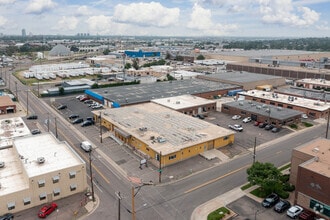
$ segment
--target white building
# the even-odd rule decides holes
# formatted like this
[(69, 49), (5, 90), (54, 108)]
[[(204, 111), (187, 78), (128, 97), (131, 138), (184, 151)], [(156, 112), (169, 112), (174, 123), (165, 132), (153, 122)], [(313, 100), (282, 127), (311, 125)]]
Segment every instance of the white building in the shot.
[(82, 158), (65, 142), (58, 141), (55, 137), (46, 133), (41, 135), (20, 137), (14, 140), (13, 147), (0, 149), (0, 162), (5, 165), (0, 169), (0, 213), (5, 213), (9, 212), (13, 213), (72, 195), (76, 193), (85, 191), (87, 188), (86, 169), (86, 165)]

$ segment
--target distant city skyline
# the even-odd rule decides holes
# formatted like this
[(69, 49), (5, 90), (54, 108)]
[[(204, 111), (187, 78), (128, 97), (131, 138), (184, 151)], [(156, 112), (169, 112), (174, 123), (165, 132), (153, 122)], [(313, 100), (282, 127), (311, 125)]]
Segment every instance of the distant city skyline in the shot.
[(178, 0), (156, 1), (108, 0), (97, 0), (93, 1), (81, 0), (0, 0), (0, 33), (7, 35), (22, 35), (23, 28), (28, 34), (38, 35), (76, 35), (80, 33), (88, 33), (92, 35), (118, 35), (141, 36), (185, 36), (198, 37), (209, 36), (219, 37), (223, 36), (258, 37), (330, 37), (330, 17), (328, 13), (330, 9), (330, 0), (218, 0)]

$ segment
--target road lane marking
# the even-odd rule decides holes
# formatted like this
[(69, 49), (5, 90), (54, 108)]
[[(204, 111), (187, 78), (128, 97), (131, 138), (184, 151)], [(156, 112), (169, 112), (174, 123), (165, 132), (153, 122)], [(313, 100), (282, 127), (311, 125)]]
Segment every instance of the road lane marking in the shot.
[(190, 189), (184, 192), (184, 194), (186, 194), (196, 190), (210, 184), (215, 182), (230, 175), (231, 175), (244, 169), (251, 166), (250, 164), (247, 165), (242, 167), (226, 174), (222, 176), (220, 176), (214, 179), (208, 181), (200, 185)]

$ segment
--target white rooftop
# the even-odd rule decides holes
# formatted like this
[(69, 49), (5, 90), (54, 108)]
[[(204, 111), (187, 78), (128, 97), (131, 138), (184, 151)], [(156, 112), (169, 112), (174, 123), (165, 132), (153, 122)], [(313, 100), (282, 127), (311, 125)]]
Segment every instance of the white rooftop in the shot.
[(191, 107), (204, 105), (213, 103), (217, 102), (214, 100), (210, 100), (203, 98), (195, 96), (189, 95), (182, 95), (180, 96), (171, 97), (167, 98), (163, 98), (151, 100), (151, 102), (153, 102), (161, 105), (175, 110), (187, 108)]
[(290, 96), (291, 97), (295, 97), (293, 98), (294, 100), (293, 101), (289, 101), (289, 95), (279, 94), (277, 92), (277, 96), (273, 96), (274, 92), (267, 92), (259, 90), (251, 90), (247, 91), (239, 92), (239, 95), (247, 95), (253, 97), (261, 98), (267, 100), (285, 103), (286, 104), (297, 106), (318, 111), (324, 111), (328, 110), (329, 107), (330, 109), (330, 104), (328, 103), (323, 102), (305, 98)]
[(312, 84), (321, 85), (325, 86), (330, 87), (330, 81), (328, 80), (322, 79), (318, 79), (304, 78), (306, 79), (301, 79), (296, 81), (296, 83), (307, 83)]
[[(84, 162), (72, 148), (65, 142), (60, 142), (49, 133), (45, 133), (35, 136), (30, 136), (19, 138), (14, 141), (14, 145), (22, 159), (21, 160), (23, 164), (27, 174), (29, 178), (35, 176), (36, 176), (74, 166), (84, 163)], [(36, 160), (41, 157), (44, 157), (45, 161), (44, 163), (40, 164)]]
[(30, 134), (30, 131), (26, 125), (21, 117), (14, 117), (12, 118), (0, 119), (0, 149), (3, 148), (7, 147), (12, 145), (12, 139), (18, 137), (28, 135)]

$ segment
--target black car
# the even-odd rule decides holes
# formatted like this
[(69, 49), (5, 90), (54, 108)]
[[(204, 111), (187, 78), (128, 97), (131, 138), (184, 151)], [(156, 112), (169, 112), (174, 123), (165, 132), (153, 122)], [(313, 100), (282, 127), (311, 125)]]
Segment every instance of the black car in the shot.
[(271, 124), (269, 124), (265, 126), (265, 130), (270, 130), (274, 128), (275, 127)]
[(73, 119), (72, 124), (78, 124), (83, 122), (83, 118), (78, 118), (74, 120)]
[(13, 214), (9, 213), (5, 214), (1, 216), (0, 215), (0, 220), (10, 220), (14, 219), (14, 218)]
[(278, 195), (274, 193), (273, 193), (269, 195), (263, 200), (262, 205), (264, 207), (269, 208), (273, 206), (280, 200)]
[(265, 128), (267, 124), (265, 123), (260, 123), (259, 126), (259, 128)]
[(274, 127), (271, 131), (274, 133), (276, 133), (280, 131), (280, 128), (276, 127)]
[(85, 121), (81, 124), (81, 127), (91, 126), (93, 124), (92, 121), (87, 120)]
[(32, 115), (27, 116), (27, 120), (34, 120), (38, 119), (38, 116), (34, 114)]
[(57, 109), (60, 110), (66, 109), (68, 107), (65, 105), (60, 105), (60, 107), (59, 105)]
[(281, 200), (274, 206), (274, 210), (279, 213), (281, 213), (288, 209), (291, 206), (289, 201), (285, 200)]
[(32, 130), (31, 131), (32, 136), (33, 135), (39, 134), (42, 132), (38, 129), (34, 129)]
[(79, 117), (79, 115), (77, 114), (72, 114), (67, 118), (72, 119), (80, 118)]

